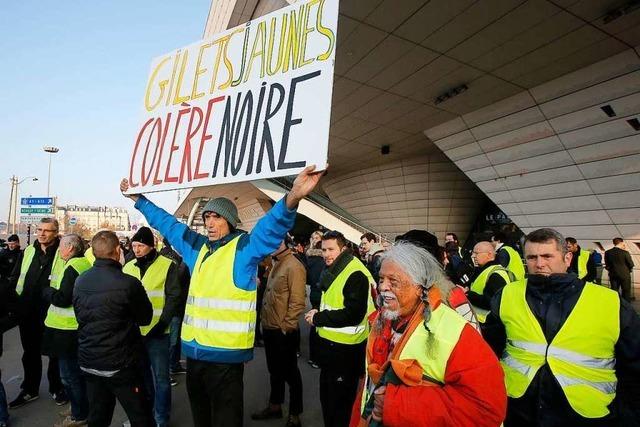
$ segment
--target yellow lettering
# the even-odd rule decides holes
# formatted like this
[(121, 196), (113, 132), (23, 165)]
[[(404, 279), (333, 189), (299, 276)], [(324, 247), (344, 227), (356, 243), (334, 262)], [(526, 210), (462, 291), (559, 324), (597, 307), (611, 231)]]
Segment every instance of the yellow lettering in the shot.
[(213, 45), (210, 43), (206, 43), (201, 45), (199, 49), (197, 62), (196, 63), (196, 67), (194, 76), (192, 90), (191, 95), (191, 99), (196, 99), (205, 95), (205, 92), (198, 92), (198, 84), (199, 76), (207, 72), (207, 68), (200, 68), (204, 51)]
[(180, 60), (181, 52), (182, 51), (178, 50), (174, 61), (170, 83), (169, 90), (167, 94), (165, 106), (166, 105), (168, 106), (171, 100), (171, 94), (173, 89), (175, 78), (175, 76), (179, 60)]
[(289, 15), (289, 19), (287, 43), (285, 50), (284, 60), (282, 70), (283, 74), (287, 72), (289, 68), (289, 63), (291, 59), (291, 69), (298, 69), (299, 47), (298, 29), (299, 27), (296, 11), (292, 10)]
[[(258, 25), (256, 36), (253, 45), (250, 57), (245, 75), (243, 81), (246, 82), (250, 76), (251, 71), (254, 60), (258, 57), (260, 57), (260, 78), (263, 78), (265, 73), (265, 63), (264, 52), (265, 54), (266, 25), (264, 21), (261, 21)], [(260, 49), (257, 51), (257, 47)]]
[(301, 39), (300, 43), (301, 47), (300, 52), (299, 66), (302, 67), (311, 63), (314, 61), (314, 58), (305, 59), (306, 49), (308, 34), (314, 31), (314, 27), (308, 27), (310, 11), (311, 7), (319, 2), (319, 0), (312, 0), (305, 5), (304, 14), (304, 18), (301, 33)]
[(227, 81), (221, 84), (218, 89), (222, 90), (226, 89), (231, 86), (233, 79), (233, 63), (229, 59), (227, 54), (228, 52), (228, 45), (230, 41), (231, 37), (232, 37), (236, 34), (244, 32), (244, 27), (237, 29), (230, 34), (229, 35), (229, 40), (225, 43), (223, 51), (223, 59), (226, 67), (228, 71), (228, 77)]
[(332, 30), (328, 28), (323, 26), (322, 21), (322, 12), (325, 4), (325, 0), (320, 0), (320, 5), (318, 8), (316, 24), (316, 28), (318, 32), (325, 36), (329, 41), (329, 46), (325, 52), (317, 56), (316, 59), (322, 61), (327, 60), (331, 55), (335, 46), (335, 35)]
[(147, 111), (151, 111), (155, 109), (162, 100), (164, 96), (166, 86), (169, 80), (162, 80), (157, 84), (160, 90), (160, 94), (155, 102), (150, 101), (152, 87), (161, 69), (167, 61), (168, 61), (172, 58), (168, 57), (161, 60), (152, 72), (147, 85), (145, 97), (145, 107)]
[(175, 93), (174, 92), (173, 106), (189, 100), (190, 95), (180, 96), (180, 92), (184, 77), (186, 66), (188, 59), (188, 51), (184, 51), (183, 57), (182, 58), (182, 62), (178, 76)]
[(223, 49), (225, 49), (226, 44), (230, 38), (230, 36), (226, 36), (219, 39), (210, 44), (213, 45), (218, 45), (218, 49), (212, 73), (210, 88), (209, 93), (212, 94), (215, 90), (215, 84), (216, 84), (219, 67), (223, 52)]
[(276, 18), (271, 18), (269, 39), (267, 46), (267, 73), (270, 77), (276, 74), (281, 67), (284, 55), (284, 48), (286, 37), (287, 14), (281, 17), (282, 25), (280, 36), (280, 41), (277, 56), (277, 62), (274, 68), (271, 67), (274, 50), (274, 40), (276, 32)]

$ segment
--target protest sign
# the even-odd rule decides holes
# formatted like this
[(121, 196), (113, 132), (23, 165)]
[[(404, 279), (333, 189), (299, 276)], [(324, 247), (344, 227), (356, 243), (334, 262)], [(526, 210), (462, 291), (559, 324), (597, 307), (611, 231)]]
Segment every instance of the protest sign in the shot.
[(299, 2), (239, 26), (154, 59), (152, 63), (144, 97), (143, 117), (138, 128), (131, 156), (129, 173), (130, 193), (140, 193), (243, 181), (296, 174), (309, 164), (316, 164), (318, 171), (326, 167), (338, 10), (338, 0), (309, 0)]

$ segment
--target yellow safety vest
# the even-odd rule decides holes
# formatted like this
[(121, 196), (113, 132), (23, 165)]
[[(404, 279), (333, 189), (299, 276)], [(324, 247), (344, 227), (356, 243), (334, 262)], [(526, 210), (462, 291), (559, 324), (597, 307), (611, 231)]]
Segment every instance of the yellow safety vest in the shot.
[[(48, 327), (63, 330), (78, 330), (78, 324), (75, 315), (73, 306), (63, 307), (58, 307), (50, 304), (44, 324)], [(77, 257), (71, 259), (65, 263), (61, 273), (55, 280), (51, 279), (50, 286), (57, 290), (60, 289), (60, 285), (67, 268), (73, 268), (79, 275), (91, 268), (91, 263), (84, 257)]]
[[(492, 274), (497, 274), (503, 278), (506, 284), (513, 282), (515, 278), (513, 273), (500, 265), (491, 265), (484, 269), (471, 284), (470, 290), (480, 295), (482, 295), (486, 286), (487, 281)], [(485, 323), (487, 317), (491, 310), (484, 309), (473, 305), (472, 306), (480, 323)]]
[(195, 340), (199, 345), (234, 350), (243, 350), (253, 348), (256, 318), (256, 290), (244, 290), (236, 286), (233, 279), (233, 267), (235, 260), (236, 250), (240, 235), (211, 253), (205, 260), (205, 255), (209, 253), (209, 247), (205, 244), (201, 249), (194, 267), (183, 321), (181, 339), (188, 342)]
[(609, 413), (608, 405), (615, 399), (617, 382), (615, 367), (616, 362), (614, 348), (619, 336), (619, 297), (614, 291), (591, 283), (586, 284), (574, 308), (551, 343), (547, 342), (539, 323), (526, 302), (526, 281), (519, 281), (504, 287), (500, 309), (500, 317), (506, 329), (507, 345), (501, 361), (504, 370), (508, 397), (517, 398), (523, 396), (539, 369), (547, 364), (563, 391), (570, 405), (577, 413), (586, 418), (601, 418)]
[[(26, 275), (28, 271), (36, 251), (34, 245), (29, 245), (24, 252), (20, 272), (16, 288), (16, 292), (19, 296), (23, 292)], [(56, 250), (49, 278), (50, 284), (51, 281), (60, 280), (62, 271), (64, 267), (64, 262), (59, 254), (59, 250)]]
[(580, 249), (578, 256), (578, 265), (577, 263), (578, 269), (578, 278), (583, 279), (587, 276), (588, 272), (587, 267), (589, 258), (591, 254), (590, 252), (582, 249)]
[(520, 255), (516, 250), (509, 246), (504, 245), (499, 249), (504, 249), (509, 255), (509, 263), (506, 268), (514, 274), (516, 280), (524, 280), (525, 276), (525, 268), (522, 259)]
[[(459, 339), (466, 322), (456, 311), (442, 303), (432, 312), (427, 325), (433, 336), (429, 339), (429, 331), (421, 324), (412, 334), (401, 351), (398, 360), (416, 359), (423, 369), (423, 377), (444, 385), (446, 370), (449, 358)], [(361, 413), (375, 387), (366, 374), (364, 390), (362, 394)]]
[(144, 336), (158, 323), (164, 307), (165, 301), (165, 285), (167, 274), (172, 263), (171, 259), (159, 254), (152, 264), (147, 269), (143, 277), (141, 277), (140, 270), (136, 265), (136, 259), (129, 261), (123, 268), (123, 272), (132, 276), (141, 281), (153, 308), (153, 316), (149, 325), (140, 327), (140, 333)]
[[(361, 261), (354, 257), (333, 281), (327, 290), (322, 293), (320, 306), (320, 310), (337, 310), (344, 309), (344, 301), (343, 290), (347, 280), (351, 274), (357, 271), (364, 273), (367, 278), (369, 283), (374, 283), (372, 276), (368, 270)], [(369, 333), (369, 324), (367, 320), (368, 316), (376, 310), (372, 299), (370, 295), (369, 289), (367, 289), (367, 312), (361, 320), (358, 325), (342, 327), (341, 328), (321, 327), (317, 328), (318, 334), (322, 337), (331, 341), (344, 344), (357, 344), (366, 340)]]
[(92, 248), (90, 246), (85, 252), (84, 257), (93, 265), (94, 263), (96, 258), (95, 257), (93, 254)]

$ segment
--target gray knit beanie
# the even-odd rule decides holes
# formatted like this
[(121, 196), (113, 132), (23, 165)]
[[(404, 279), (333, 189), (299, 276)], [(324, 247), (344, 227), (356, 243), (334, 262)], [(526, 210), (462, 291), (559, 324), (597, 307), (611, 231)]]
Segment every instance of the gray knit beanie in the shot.
[(237, 208), (234, 203), (230, 200), (224, 197), (220, 197), (208, 201), (205, 206), (203, 212), (203, 220), (205, 212), (212, 212), (216, 213), (225, 219), (229, 224), (232, 228), (236, 228), (239, 221), (238, 213)]

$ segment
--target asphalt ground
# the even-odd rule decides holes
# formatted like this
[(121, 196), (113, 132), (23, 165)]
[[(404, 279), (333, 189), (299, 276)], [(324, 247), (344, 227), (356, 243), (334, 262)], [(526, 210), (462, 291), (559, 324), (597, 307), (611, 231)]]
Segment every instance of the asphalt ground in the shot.
[[(288, 404), (288, 386), (286, 387), (285, 402), (283, 407), (284, 417), (278, 420), (254, 421), (250, 419), (250, 414), (266, 407), (270, 391), (268, 372), (263, 348), (255, 348), (255, 358), (245, 366), (244, 381), (244, 425), (251, 427), (285, 427)], [(10, 427), (37, 427), (52, 426), (62, 419), (57, 413), (67, 408), (57, 406), (49, 396), (46, 375), (47, 358), (43, 356), (43, 376), (40, 388), (40, 398), (20, 408), (10, 411)], [(301, 320), (302, 333), (301, 342), (301, 355), (297, 362), (303, 378), (304, 412), (301, 416), (302, 426), (307, 427), (319, 427), (323, 426), (319, 398), (319, 370), (311, 368), (308, 364), (308, 329)], [(22, 352), (17, 327), (4, 334), (4, 350), (0, 363), (0, 367), (8, 401), (12, 400), (18, 395), (23, 373), (21, 361)], [(172, 409), (170, 426), (189, 426), (193, 425), (185, 383), (185, 375), (177, 375), (178, 385), (172, 388)], [(126, 415), (118, 403), (110, 426), (119, 427), (126, 419)]]

